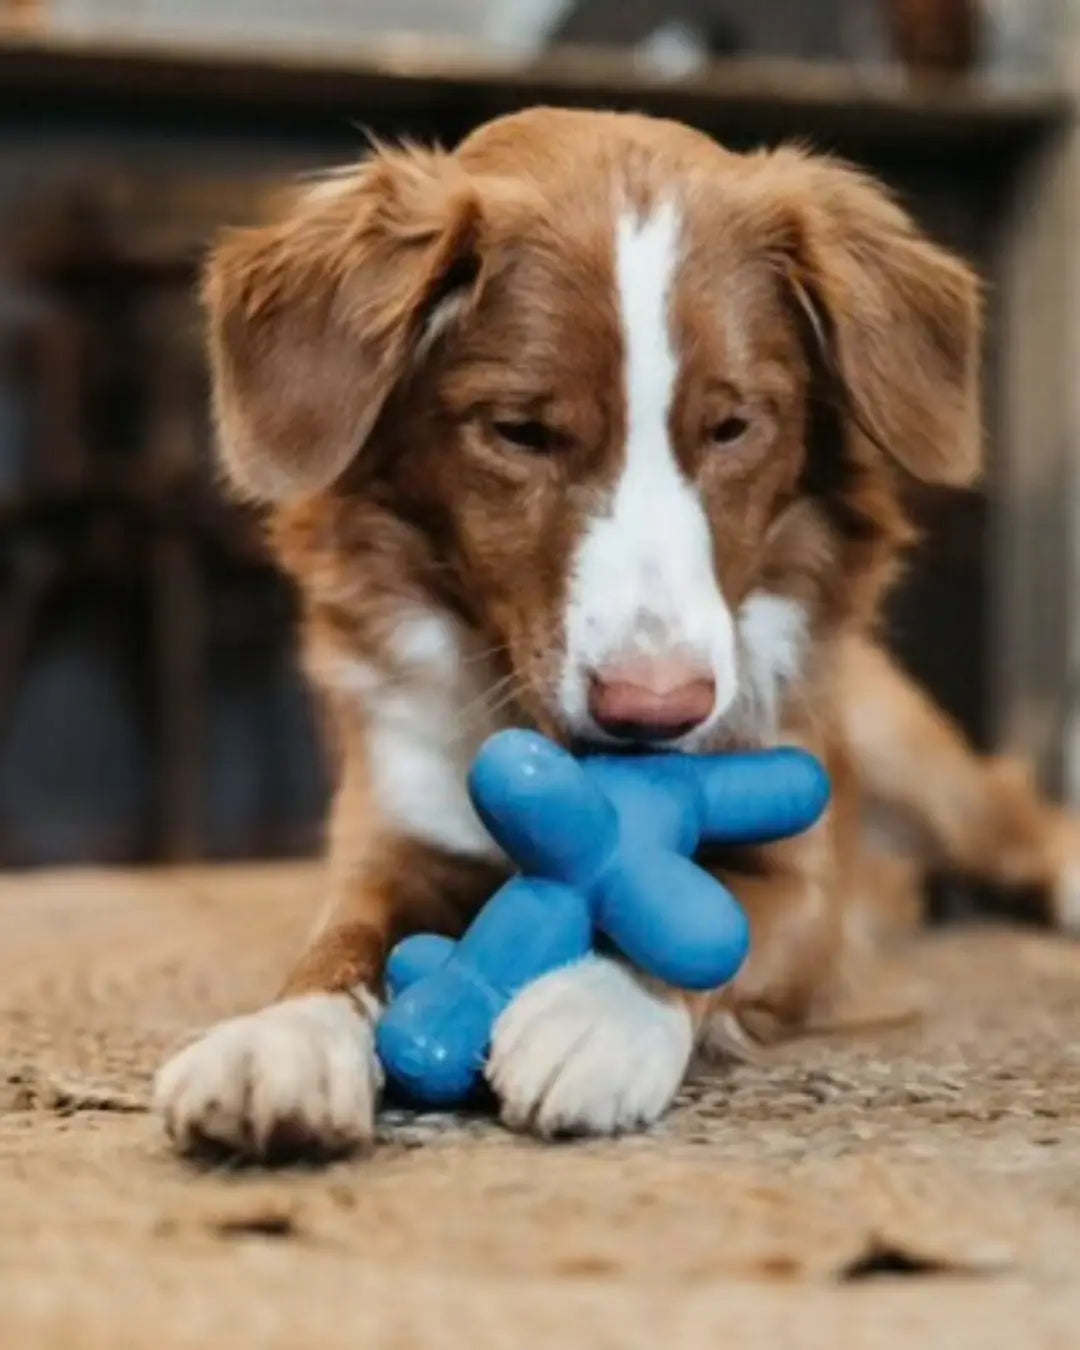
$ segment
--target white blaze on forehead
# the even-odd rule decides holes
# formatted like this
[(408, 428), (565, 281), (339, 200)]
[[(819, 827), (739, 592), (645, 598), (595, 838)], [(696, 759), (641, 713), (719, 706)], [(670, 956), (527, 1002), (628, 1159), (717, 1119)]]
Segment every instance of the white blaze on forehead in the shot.
[(733, 622), (716, 581), (709, 523), (699, 494), (680, 469), (671, 443), (669, 419), (680, 366), (670, 333), (670, 297), (680, 258), (680, 216), (674, 203), (657, 204), (646, 217), (629, 211), (616, 220), (615, 275), (623, 341), (626, 436), (621, 471), (606, 508), (588, 523), (573, 565), (567, 611), (567, 658), (562, 687), (563, 709), (575, 727), (585, 723), (588, 671), (627, 656), (679, 653), (693, 655), (712, 670), (717, 684), (714, 718), (722, 714), (734, 697), (736, 680)]
[(627, 424), (626, 467), (618, 495), (624, 507), (629, 500), (638, 505), (651, 477), (669, 489), (673, 478), (678, 477), (668, 439), (668, 418), (679, 368), (670, 340), (668, 303), (679, 251), (679, 219), (671, 203), (658, 207), (646, 221), (629, 215), (618, 219), (616, 231), (616, 279), (623, 337)]

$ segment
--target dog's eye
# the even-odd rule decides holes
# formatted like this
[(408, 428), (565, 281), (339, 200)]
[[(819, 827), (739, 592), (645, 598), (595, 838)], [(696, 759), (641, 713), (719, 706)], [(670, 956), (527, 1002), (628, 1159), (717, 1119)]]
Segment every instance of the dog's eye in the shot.
[(749, 430), (749, 422), (746, 418), (736, 415), (731, 415), (712, 425), (709, 429), (709, 439), (715, 444), (727, 446), (735, 443)]
[(561, 442), (559, 434), (553, 429), (537, 419), (497, 419), (492, 424), (494, 430), (499, 437), (516, 448), (542, 454), (557, 449)]

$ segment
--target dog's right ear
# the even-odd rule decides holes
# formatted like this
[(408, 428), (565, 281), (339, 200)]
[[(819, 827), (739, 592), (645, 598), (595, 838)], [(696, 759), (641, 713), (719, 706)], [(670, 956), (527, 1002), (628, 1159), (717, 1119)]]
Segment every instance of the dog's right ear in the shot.
[(843, 164), (784, 147), (747, 160), (761, 210), (755, 237), (770, 241), (798, 307), (808, 321), (817, 348), (834, 380), (849, 427), (923, 483), (968, 486), (981, 466), (982, 436), (979, 374), (982, 322), (980, 286), (967, 264), (930, 241), (877, 183)]
[(229, 475), (239, 490), (255, 500), (276, 501), (308, 495), (334, 483), (363, 447), (387, 398), (427, 334), (462, 312), (475, 297), (481, 268), (478, 252), (479, 199), (467, 175), (448, 154), (406, 148), (378, 151), (358, 169), (309, 189), (280, 223), (229, 233), (210, 258), (203, 282), (220, 452)]

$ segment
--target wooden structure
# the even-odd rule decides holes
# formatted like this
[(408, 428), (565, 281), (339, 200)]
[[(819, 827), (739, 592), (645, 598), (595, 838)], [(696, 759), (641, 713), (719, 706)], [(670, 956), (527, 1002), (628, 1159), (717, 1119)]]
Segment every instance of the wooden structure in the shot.
[[(232, 832), (207, 820), (222, 724), (212, 710), (236, 669), (213, 655), (230, 623), (245, 630), (244, 650), (287, 651), (289, 602), (210, 487), (198, 328), (189, 290), (195, 260), (215, 226), (255, 215), (269, 181), (358, 154), (364, 129), (451, 142), (484, 117), (536, 102), (635, 108), (684, 119), (739, 147), (793, 136), (860, 161), (895, 185), (934, 234), (970, 255), (988, 279), (994, 333), (987, 352), (991, 464), (984, 487), (971, 494), (919, 494), (914, 504), (930, 535), (892, 617), (898, 650), (981, 742), (1024, 750), (1054, 786), (1068, 778), (1072, 668), (1080, 669), (1074, 557), (1077, 329), (1074, 129), (1068, 83), (1007, 85), (968, 80), (914, 83), (895, 73), (791, 62), (725, 61), (679, 79), (665, 79), (623, 54), (560, 52), (527, 63), (413, 45), (347, 50), (176, 45), (131, 38), (79, 38), (0, 29), (0, 370), (13, 343), (33, 408), (30, 462), (9, 471), (0, 453), (0, 551), (33, 521), (69, 546), (89, 520), (107, 521), (82, 549), (139, 577), (140, 686), (152, 750), (153, 812), (118, 855), (179, 858), (304, 850), (314, 839), (322, 784), (297, 746), (311, 733), (297, 700), (236, 740), (249, 784), (285, 773), (275, 740), (290, 717), (293, 769), (303, 784), (290, 804), (251, 810)], [(63, 548), (26, 551), (20, 576), (8, 575), (0, 632), (0, 739), (34, 638), (35, 619), (65, 565)]]

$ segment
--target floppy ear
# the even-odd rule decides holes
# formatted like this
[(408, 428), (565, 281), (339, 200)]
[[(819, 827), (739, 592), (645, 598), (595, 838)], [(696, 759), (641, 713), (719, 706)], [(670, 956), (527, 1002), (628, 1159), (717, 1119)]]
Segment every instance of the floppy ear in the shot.
[(309, 189), (279, 223), (230, 233), (213, 253), (204, 276), (203, 297), (208, 316), (214, 400), (221, 456), (238, 489), (258, 500), (277, 500), (314, 493), (334, 482), (362, 448), (391, 392), (428, 329), (471, 298), (477, 286), (479, 201), (467, 175), (449, 155), (407, 148), (379, 151), (356, 170)]
[(850, 167), (782, 149), (761, 162), (770, 176), (772, 189), (787, 196), (785, 261), (795, 294), (810, 319), (827, 364), (840, 384), (841, 410), (857, 429), (922, 481), (953, 485), (970, 483), (981, 465), (982, 442), (979, 371), (981, 300), (977, 279), (962, 261), (930, 242), (881, 188)]

